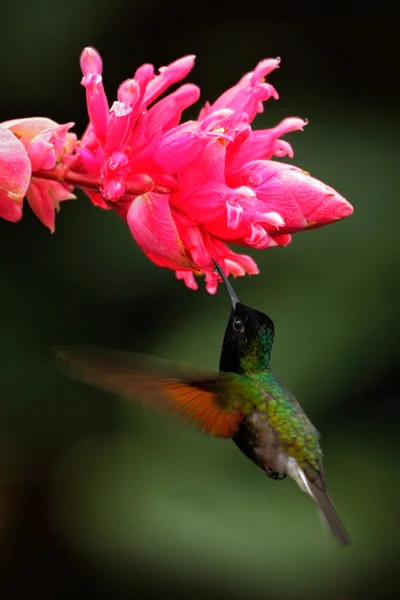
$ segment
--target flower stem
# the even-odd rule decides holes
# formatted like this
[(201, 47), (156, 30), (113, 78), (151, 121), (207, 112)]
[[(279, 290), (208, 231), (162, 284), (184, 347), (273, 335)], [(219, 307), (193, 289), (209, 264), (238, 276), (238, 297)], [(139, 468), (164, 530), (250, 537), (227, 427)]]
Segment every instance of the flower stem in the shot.
[(57, 167), (51, 170), (46, 170), (42, 169), (32, 172), (32, 177), (50, 180), (73, 185), (97, 191), (100, 191), (101, 183), (100, 177), (93, 177), (93, 176), (81, 173), (77, 173), (67, 170), (62, 167)]
[[(60, 166), (50, 170), (42, 169), (32, 172), (32, 177), (55, 181), (57, 182), (95, 191), (101, 193), (102, 187), (102, 182), (101, 178), (83, 173), (76, 172), (64, 167)], [(170, 193), (169, 189), (162, 185), (157, 185), (149, 175), (145, 174), (136, 174), (133, 178), (125, 181), (125, 190), (124, 195), (129, 195), (135, 197), (150, 191), (156, 191), (159, 193)]]

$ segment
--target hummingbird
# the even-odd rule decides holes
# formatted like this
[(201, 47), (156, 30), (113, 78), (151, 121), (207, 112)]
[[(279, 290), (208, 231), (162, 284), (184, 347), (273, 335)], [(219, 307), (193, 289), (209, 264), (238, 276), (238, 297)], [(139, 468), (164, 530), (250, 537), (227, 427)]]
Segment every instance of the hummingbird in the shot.
[(242, 304), (219, 264), (214, 259), (214, 264), (227, 290), (231, 303), (231, 309), (223, 340), (218, 371), (203, 369), (191, 365), (123, 351), (82, 346), (56, 348), (58, 369), (65, 375), (128, 400), (140, 400), (170, 409), (200, 427), (204, 432), (220, 438), (231, 438), (238, 448), (271, 479), (280, 480), (289, 475), (316, 503), (323, 521), (341, 544), (350, 544), (350, 538), (327, 492), (323, 464), (323, 456), (319, 440), (320, 435), (294, 396), (271, 370), (271, 355), (274, 339), (274, 323), (266, 314)]

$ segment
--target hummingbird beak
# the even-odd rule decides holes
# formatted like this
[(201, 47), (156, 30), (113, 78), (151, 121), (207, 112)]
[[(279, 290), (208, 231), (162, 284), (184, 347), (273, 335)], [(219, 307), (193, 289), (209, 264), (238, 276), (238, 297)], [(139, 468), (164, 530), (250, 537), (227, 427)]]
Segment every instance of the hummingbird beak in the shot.
[(213, 259), (214, 264), (226, 287), (229, 297), (230, 297), (233, 309), (235, 309), (236, 305), (236, 304), (240, 302), (231, 285), (221, 268), (217, 262)]

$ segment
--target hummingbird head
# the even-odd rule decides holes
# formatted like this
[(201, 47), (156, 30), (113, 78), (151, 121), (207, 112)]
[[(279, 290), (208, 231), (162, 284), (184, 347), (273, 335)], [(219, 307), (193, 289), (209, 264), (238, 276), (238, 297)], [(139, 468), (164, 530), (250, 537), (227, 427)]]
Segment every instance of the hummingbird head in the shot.
[(274, 337), (274, 325), (272, 320), (265, 314), (255, 309), (246, 306), (240, 302), (229, 281), (218, 264), (214, 261), (216, 267), (225, 285), (232, 304), (232, 307), (224, 337), (220, 360), (220, 370), (233, 372), (241, 374), (248, 374), (255, 373), (270, 369), (271, 353)]

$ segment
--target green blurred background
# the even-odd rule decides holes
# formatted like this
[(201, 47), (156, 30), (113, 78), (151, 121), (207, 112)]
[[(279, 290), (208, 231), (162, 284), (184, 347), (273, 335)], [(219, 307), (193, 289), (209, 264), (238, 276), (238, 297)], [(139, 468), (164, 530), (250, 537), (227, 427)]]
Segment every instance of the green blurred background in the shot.
[(273, 317), (277, 333), (272, 366), (297, 396), (321, 433), (329, 489), (352, 536), (354, 545), (342, 550), (320, 525), (313, 503), (291, 481), (271, 482), (228, 441), (212, 439), (146, 407), (124, 405), (117, 399), (61, 378), (54, 369), (50, 348), (56, 344), (82, 343), (123, 348), (215, 366), (230, 306), (223, 290), (214, 297), (186, 289), (170, 271), (157, 268), (138, 251), (122, 219), (93, 207), (84, 196), (63, 205), (52, 237), (26, 207), (20, 224), (0, 223), (0, 592), (5, 599), (25, 596), (27, 586), (43, 598), (204, 598), (322, 598), (342, 599), (396, 597), (398, 589), (398, 508), (400, 498), (398, 476), (398, 285), (400, 205), (398, 195), (400, 119), (396, 92), (399, 81), (396, 18), (366, 12), (364, 3), (347, 3), (344, 13), (337, 5), (309, 0), (277, 7), (268, 2), (236, 8), (213, 3), (94, 1), (61, 3), (17, 0), (2, 7), (0, 120), (37, 115), (75, 122), (79, 134), (86, 124), (84, 90), (80, 85), (79, 54), (85, 45), (95, 45), (105, 61), (105, 85), (112, 99), (118, 84), (145, 61), (161, 66), (184, 54), (197, 53), (197, 65), (188, 80), (202, 85), (202, 100), (212, 100), (265, 56), (282, 56), (281, 68), (269, 78), (281, 95), (280, 102), (269, 101), (257, 126), (272, 126), (285, 116), (308, 117), (306, 132), (288, 136), (296, 151), (295, 163), (340, 191), (356, 207), (354, 217), (325, 229), (299, 234), (288, 248), (253, 253), (262, 275), (234, 282), (239, 297)]

